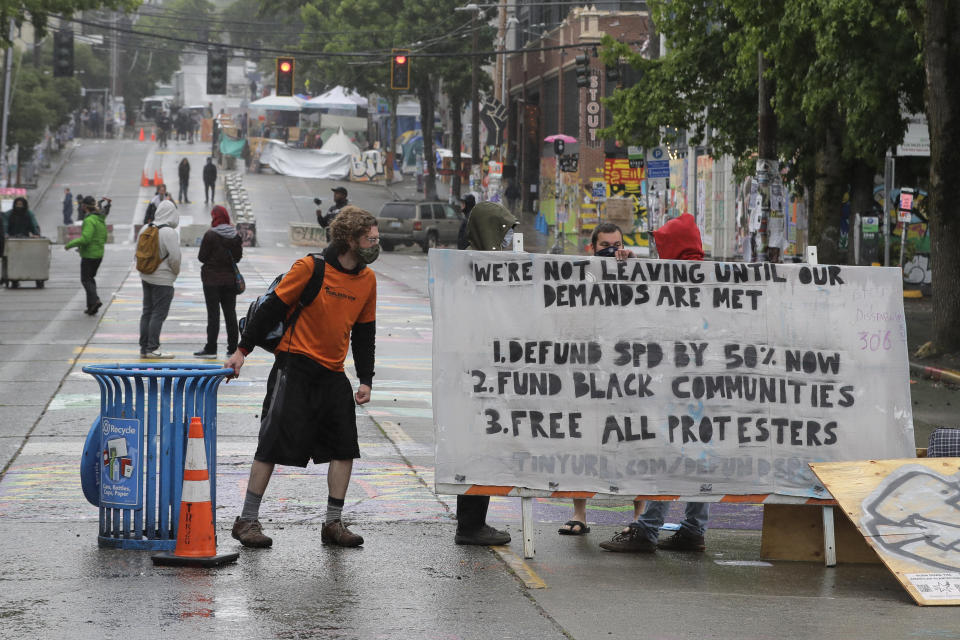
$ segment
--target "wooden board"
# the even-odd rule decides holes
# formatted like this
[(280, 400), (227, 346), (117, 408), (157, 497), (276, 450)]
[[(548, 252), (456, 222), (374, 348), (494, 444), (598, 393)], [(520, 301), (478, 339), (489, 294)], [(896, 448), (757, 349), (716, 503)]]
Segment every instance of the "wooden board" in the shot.
[[(824, 562), (824, 546), (823, 507), (812, 505), (764, 504), (761, 544), (761, 556), (764, 560)], [(850, 520), (841, 513), (839, 508), (834, 508), (835, 542), (838, 563), (880, 563), (878, 556), (860, 534)]]
[(811, 463), (811, 468), (880, 558), (919, 605), (960, 605), (960, 458), (923, 458), (895, 460), (875, 460), (835, 463)]

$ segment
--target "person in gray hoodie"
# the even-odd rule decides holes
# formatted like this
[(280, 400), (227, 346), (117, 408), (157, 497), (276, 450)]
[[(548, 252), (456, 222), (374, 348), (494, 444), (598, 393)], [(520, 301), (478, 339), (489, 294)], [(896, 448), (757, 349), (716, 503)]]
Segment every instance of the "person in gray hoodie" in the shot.
[[(172, 359), (174, 354), (159, 352), (160, 332), (168, 313), (174, 292), (174, 284), (180, 271), (181, 263), (181, 252), (179, 244), (179, 234), (176, 228), (179, 221), (179, 214), (173, 202), (165, 199), (157, 207), (152, 225), (159, 227), (159, 248), (162, 261), (155, 271), (149, 274), (140, 272), (143, 291), (143, 303), (140, 324), (140, 349), (141, 359)], [(145, 226), (141, 234), (149, 227)]]

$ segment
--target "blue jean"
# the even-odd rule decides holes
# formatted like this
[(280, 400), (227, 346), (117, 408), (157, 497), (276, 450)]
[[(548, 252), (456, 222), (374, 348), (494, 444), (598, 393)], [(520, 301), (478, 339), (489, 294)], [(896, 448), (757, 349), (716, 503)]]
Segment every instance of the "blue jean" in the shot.
[[(664, 517), (671, 503), (663, 501), (651, 501), (636, 522), (631, 523), (630, 527), (643, 529), (648, 539), (658, 541), (659, 531), (664, 522)], [(704, 536), (708, 519), (709, 503), (703, 502), (687, 502), (685, 509), (685, 517), (680, 526), (680, 530), (683, 534), (691, 536)]]
[(173, 298), (174, 286), (155, 285), (142, 281), (143, 295), (143, 303), (140, 324), (140, 353), (147, 353), (157, 351), (160, 345), (160, 334), (162, 325), (166, 318)]

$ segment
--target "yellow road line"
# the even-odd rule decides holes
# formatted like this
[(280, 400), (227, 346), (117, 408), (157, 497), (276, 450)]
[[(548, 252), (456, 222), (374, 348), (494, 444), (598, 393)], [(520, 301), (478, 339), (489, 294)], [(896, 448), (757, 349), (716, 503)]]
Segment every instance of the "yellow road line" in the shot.
[(545, 581), (520, 557), (513, 552), (509, 546), (504, 545), (490, 547), (514, 572), (527, 588), (532, 589), (542, 589), (547, 588)]

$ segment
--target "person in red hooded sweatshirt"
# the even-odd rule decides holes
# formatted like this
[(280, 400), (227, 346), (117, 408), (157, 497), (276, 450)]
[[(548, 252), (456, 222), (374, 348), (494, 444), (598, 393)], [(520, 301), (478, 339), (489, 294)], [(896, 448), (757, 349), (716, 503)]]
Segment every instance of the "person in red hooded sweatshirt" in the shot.
[(228, 211), (224, 207), (217, 205), (211, 211), (211, 228), (203, 235), (197, 259), (202, 263), (201, 279), (207, 312), (207, 342), (200, 351), (193, 353), (197, 357), (211, 359), (216, 357), (220, 320), (220, 310), (222, 307), (227, 333), (227, 356), (232, 355), (238, 346), (239, 334), (236, 311), (236, 280), (234, 270), (234, 263), (239, 262), (242, 257), (242, 240), (235, 228), (230, 222)]
[[(664, 522), (664, 517), (670, 503), (662, 501), (650, 501), (642, 514), (630, 525), (599, 546), (604, 549), (617, 552), (652, 553), (658, 549), (676, 551), (688, 551), (701, 552), (705, 550), (705, 534), (708, 517), (708, 503), (685, 503), (685, 517), (678, 531), (664, 541), (659, 541), (659, 532)], [(689, 214), (684, 214), (669, 221), (658, 230), (651, 232), (659, 259), (674, 260), (695, 260), (702, 261), (704, 256), (700, 234), (694, 217)]]

